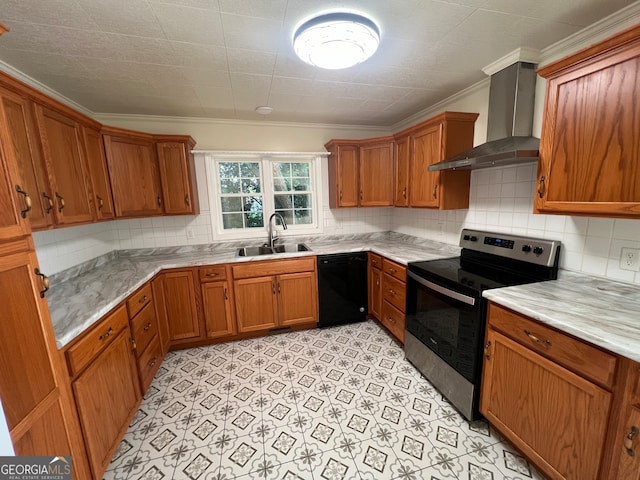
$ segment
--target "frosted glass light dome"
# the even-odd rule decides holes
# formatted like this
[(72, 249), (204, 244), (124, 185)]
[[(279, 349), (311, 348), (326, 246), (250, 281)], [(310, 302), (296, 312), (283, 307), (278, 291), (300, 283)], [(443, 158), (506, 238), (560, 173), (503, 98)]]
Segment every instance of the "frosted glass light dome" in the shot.
[(361, 15), (343, 12), (337, 12), (318, 16), (302, 24), (295, 32), (293, 42), (294, 50), (300, 59), (311, 65), (326, 69), (344, 69), (363, 62), (372, 56), (378, 48), (380, 37), (379, 29), (373, 21)]

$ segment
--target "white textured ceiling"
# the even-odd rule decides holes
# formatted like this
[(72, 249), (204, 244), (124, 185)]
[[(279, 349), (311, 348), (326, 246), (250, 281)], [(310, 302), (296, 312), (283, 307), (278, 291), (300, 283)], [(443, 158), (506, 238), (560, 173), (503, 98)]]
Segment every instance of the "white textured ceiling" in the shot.
[[(12, 30), (0, 37), (0, 59), (95, 113), (139, 114), (253, 120), (261, 118), (253, 109), (259, 105), (270, 105), (275, 109), (269, 120), (280, 121), (389, 126), (484, 78), (481, 68), (519, 47), (542, 49), (634, 2), (626, 0), (189, 0), (0, 0), (0, 21)], [(368, 13), (381, 27), (382, 43), (377, 53), (365, 63), (342, 71), (323, 71), (304, 64), (295, 56), (290, 42), (295, 26), (310, 15), (334, 9), (345, 9)]]

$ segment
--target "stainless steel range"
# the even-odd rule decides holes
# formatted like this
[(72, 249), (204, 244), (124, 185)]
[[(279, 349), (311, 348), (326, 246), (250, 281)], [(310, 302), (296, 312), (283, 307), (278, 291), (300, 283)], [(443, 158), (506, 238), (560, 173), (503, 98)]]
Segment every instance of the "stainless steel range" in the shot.
[(463, 247), (459, 257), (410, 263), (408, 269), (406, 330), (405, 335), (405, 356), (468, 420), (479, 418), (478, 406), (482, 359), (482, 349), (486, 318), (486, 301), (482, 296), (482, 291), (487, 289), (556, 279), (561, 242), (521, 236), (464, 229), (461, 233), (459, 246)]

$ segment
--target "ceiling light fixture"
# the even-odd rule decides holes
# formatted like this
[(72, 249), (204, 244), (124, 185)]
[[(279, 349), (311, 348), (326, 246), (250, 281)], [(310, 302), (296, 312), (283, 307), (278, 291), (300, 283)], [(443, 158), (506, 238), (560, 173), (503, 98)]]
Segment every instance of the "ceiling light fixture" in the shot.
[(294, 50), (300, 59), (309, 64), (326, 69), (344, 69), (363, 62), (372, 56), (378, 48), (380, 37), (379, 27), (371, 20), (359, 14), (343, 12), (335, 12), (318, 16), (305, 22), (296, 29), (293, 39)]
[(270, 115), (273, 111), (274, 110), (272, 107), (268, 106), (259, 106), (255, 108), (255, 112), (261, 115)]

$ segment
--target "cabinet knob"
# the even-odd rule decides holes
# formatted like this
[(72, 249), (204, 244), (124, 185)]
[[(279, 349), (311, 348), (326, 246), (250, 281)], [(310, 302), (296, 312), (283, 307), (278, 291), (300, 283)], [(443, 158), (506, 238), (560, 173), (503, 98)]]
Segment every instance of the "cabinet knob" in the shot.
[(21, 210), (21, 217), (24, 219), (29, 211), (31, 211), (32, 207), (32, 201), (28, 193), (23, 190), (22, 189), (19, 185), (15, 186), (17, 193), (18, 193), (24, 196), (25, 209)]
[(45, 192), (43, 192), (42, 195), (45, 200), (45, 214), (49, 214), (53, 208), (54, 207), (54, 203), (52, 198)]
[(545, 191), (545, 181), (546, 179), (544, 175), (540, 177), (539, 184), (537, 192), (538, 192), (539, 198), (543, 198)]
[(34, 271), (35, 274), (41, 277), (43, 289), (39, 293), (41, 298), (44, 298), (47, 291), (49, 290), (50, 286), (50, 281), (48, 277), (39, 270), (39, 268), (35, 268)]
[(58, 210), (59, 214), (63, 210), (65, 206), (65, 202), (63, 197), (57, 192), (55, 192), (55, 195), (58, 202)]
[(632, 426), (630, 432), (626, 435), (624, 443), (625, 448), (628, 455), (632, 457), (635, 455), (635, 451), (633, 449), (633, 442), (635, 438), (639, 435), (640, 431), (637, 426)]

